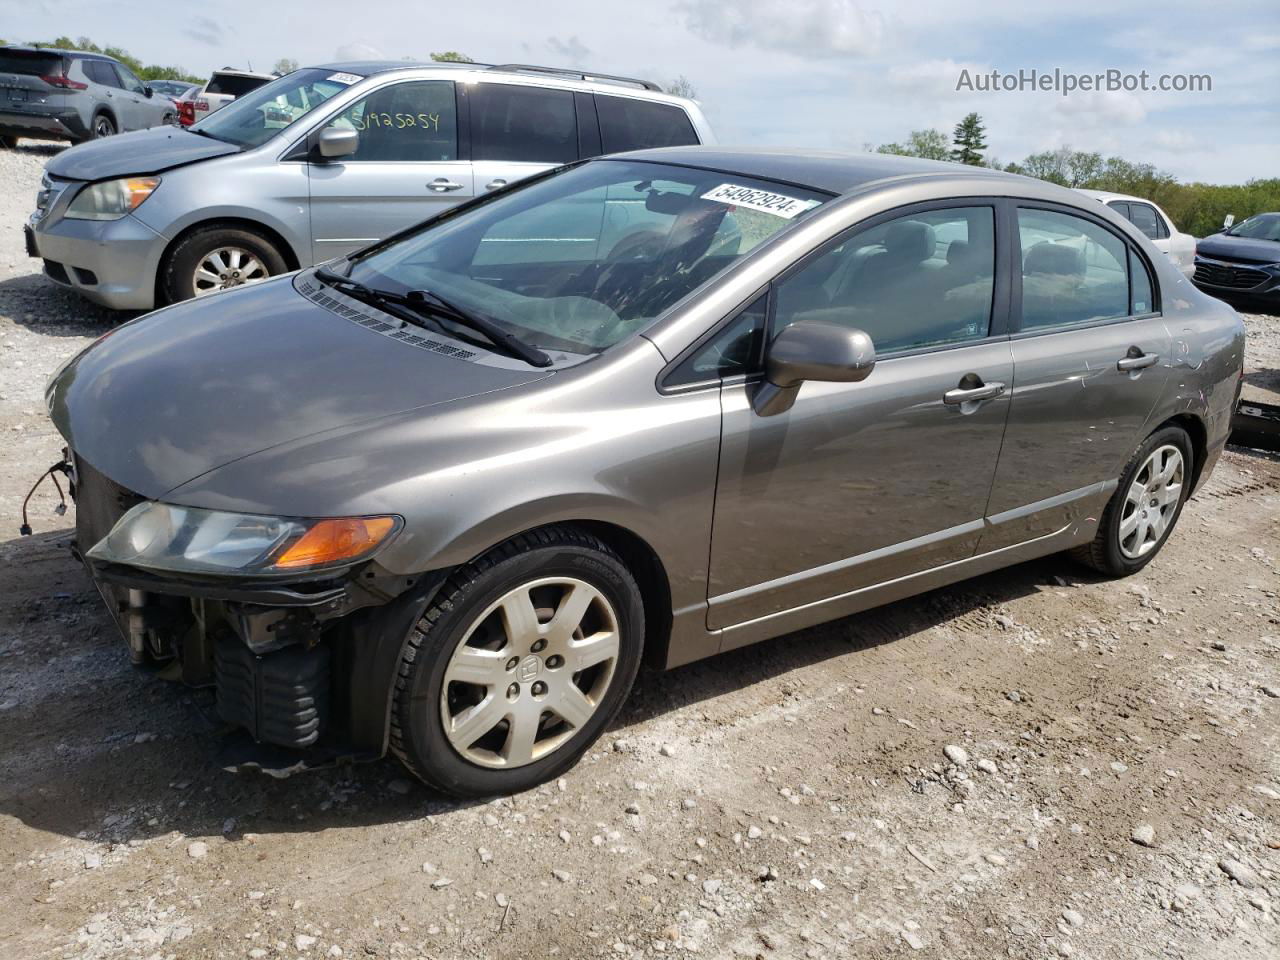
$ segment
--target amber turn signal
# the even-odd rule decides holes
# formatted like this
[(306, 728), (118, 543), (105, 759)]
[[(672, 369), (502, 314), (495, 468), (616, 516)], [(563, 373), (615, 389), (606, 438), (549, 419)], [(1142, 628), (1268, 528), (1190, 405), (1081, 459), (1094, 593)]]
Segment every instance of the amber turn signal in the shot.
[(318, 520), (304, 535), (287, 548), (271, 566), (277, 569), (294, 569), (324, 566), (358, 558), (368, 553), (388, 538), (399, 526), (398, 518), (391, 516)]

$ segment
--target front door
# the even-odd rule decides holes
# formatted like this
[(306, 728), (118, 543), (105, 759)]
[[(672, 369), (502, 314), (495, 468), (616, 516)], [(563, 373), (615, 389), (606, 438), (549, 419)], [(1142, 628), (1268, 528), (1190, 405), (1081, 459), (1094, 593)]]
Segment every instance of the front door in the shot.
[(1171, 337), (1153, 299), (1152, 279), (1144, 260), (1131, 245), (1098, 220), (1061, 209), (1021, 207), (1016, 211), (1022, 261), (1020, 310), (1015, 307), (1014, 378), (1010, 416), (989, 508), (991, 528), (981, 546), (984, 551), (1051, 534), (1096, 516), (1124, 466), (1150, 428), (1149, 419), (1167, 383), (1171, 362)]
[(460, 158), (456, 100), (453, 82), (440, 80), (411, 80), (380, 87), (342, 111), (329, 125), (358, 131), (359, 145), (354, 155), (330, 161), (314, 159), (308, 164), (313, 262), (322, 262), (351, 252), (437, 214), (474, 195), (471, 163)]
[(712, 536), (708, 626), (728, 628), (971, 556), (979, 541), (1009, 408), (1008, 391), (1013, 372), (1008, 340), (1001, 334), (1008, 301), (996, 279), (996, 206), (990, 201), (973, 201), (950, 207), (930, 206), (870, 221), (813, 256), (774, 284), (771, 331), (791, 323), (821, 321), (857, 327), (871, 335), (879, 358), (869, 377), (860, 383), (804, 383), (790, 411), (763, 418), (750, 409), (751, 383), (723, 387), (723, 440)]

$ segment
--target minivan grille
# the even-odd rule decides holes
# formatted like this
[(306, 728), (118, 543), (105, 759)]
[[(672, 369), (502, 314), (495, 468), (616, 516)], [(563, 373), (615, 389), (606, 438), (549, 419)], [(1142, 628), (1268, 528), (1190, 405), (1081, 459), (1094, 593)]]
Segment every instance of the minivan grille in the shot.
[(315, 303), (352, 322), (408, 345), (461, 360), (469, 360), (477, 355), (475, 351), (470, 351), (430, 337), (416, 328), (389, 323), (370, 312), (357, 302), (344, 297), (340, 298), (333, 295), (319, 283), (309, 278), (299, 278), (295, 283), (296, 289)]
[(1212, 261), (1198, 260), (1193, 278), (1196, 282), (1218, 287), (1238, 289), (1249, 289), (1259, 285), (1267, 280), (1268, 276), (1265, 272), (1251, 268)]

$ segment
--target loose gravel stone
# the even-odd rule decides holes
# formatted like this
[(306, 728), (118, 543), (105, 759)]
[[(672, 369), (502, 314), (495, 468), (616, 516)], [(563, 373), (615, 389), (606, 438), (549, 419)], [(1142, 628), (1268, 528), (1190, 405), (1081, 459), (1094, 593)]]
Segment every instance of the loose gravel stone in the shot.
[(969, 754), (962, 746), (954, 745), (947, 745), (944, 749), (944, 753), (948, 760), (958, 766), (964, 766), (968, 764), (969, 760)]
[(1152, 825), (1143, 823), (1134, 827), (1131, 833), (1130, 837), (1132, 841), (1146, 847), (1154, 847), (1156, 840), (1156, 832)]
[(1219, 861), (1219, 868), (1243, 888), (1253, 888), (1259, 885), (1259, 878), (1255, 871), (1245, 864), (1237, 860), (1229, 858), (1225, 858)]
[(193, 859), (200, 859), (205, 857), (208, 852), (208, 846), (206, 842), (202, 841), (195, 841), (188, 845), (187, 850), (188, 856)]

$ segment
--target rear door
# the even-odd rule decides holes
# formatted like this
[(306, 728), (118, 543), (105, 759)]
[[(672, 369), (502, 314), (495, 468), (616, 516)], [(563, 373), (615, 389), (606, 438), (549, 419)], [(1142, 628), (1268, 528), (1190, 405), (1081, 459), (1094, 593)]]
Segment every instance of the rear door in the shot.
[(314, 157), (308, 164), (314, 263), (341, 256), (436, 214), (474, 195), (471, 165), (459, 149), (467, 141), (459, 135), (459, 119), (454, 82), (443, 80), (405, 80), (377, 88), (345, 109), (325, 126), (357, 130), (360, 145), (354, 155), (332, 161)]
[(471, 146), (477, 192), (495, 190), (528, 176), (579, 158), (579, 125), (577, 105), (573, 91), (531, 85), (482, 81), (467, 86), (465, 99), (469, 107)]
[(1015, 272), (1013, 353), (1014, 377), (1011, 408), (988, 513), (990, 527), (981, 544), (983, 552), (1054, 533), (1095, 515), (1125, 463), (1149, 430), (1149, 419), (1167, 383), (1172, 363), (1171, 338), (1159, 310), (1158, 296), (1145, 255), (1104, 222), (1072, 208), (1029, 204), (1017, 206), (1013, 226), (1018, 236), (1021, 269)]

